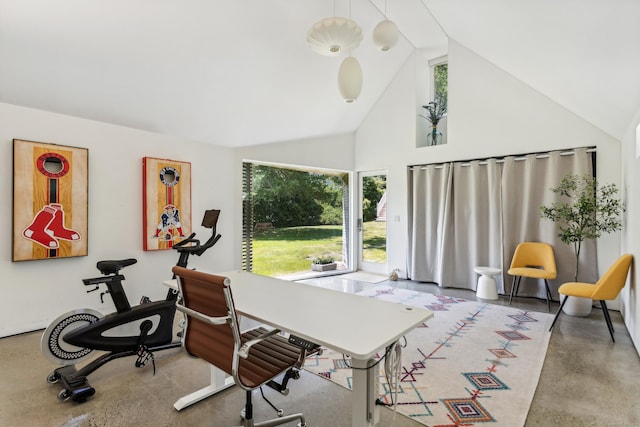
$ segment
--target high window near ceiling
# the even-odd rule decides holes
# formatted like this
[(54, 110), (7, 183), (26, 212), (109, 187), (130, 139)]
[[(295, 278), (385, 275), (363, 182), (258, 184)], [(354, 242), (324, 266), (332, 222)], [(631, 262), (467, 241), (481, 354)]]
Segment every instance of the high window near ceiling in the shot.
[[(303, 277), (349, 269), (349, 175), (345, 172), (296, 168), (243, 162), (243, 269), (268, 276), (290, 276)], [(313, 264), (326, 265), (321, 268), (311, 268)]]
[(417, 97), (417, 110), (418, 114), (417, 119), (416, 147), (422, 147), (447, 144), (448, 140), (447, 133), (448, 109), (448, 56), (443, 56), (428, 60), (428, 67), (425, 73), (423, 64), (419, 74), (425, 75), (425, 83), (418, 88)]

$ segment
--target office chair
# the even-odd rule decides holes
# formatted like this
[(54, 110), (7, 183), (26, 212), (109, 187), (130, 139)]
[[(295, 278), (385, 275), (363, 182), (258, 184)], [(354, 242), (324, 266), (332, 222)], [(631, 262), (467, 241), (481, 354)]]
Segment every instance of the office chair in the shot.
[[(246, 391), (245, 409), (241, 412), (244, 427), (274, 426), (297, 420), (302, 427), (306, 426), (303, 414), (299, 413), (282, 417), (282, 412), (267, 400), (281, 418), (254, 423), (251, 398), (253, 390), (260, 388), (266, 384), (287, 395), (286, 382), (291, 376), (291, 369), (301, 367), (304, 361), (305, 351), (300, 347), (290, 344), (287, 339), (278, 334), (279, 330), (270, 330), (259, 328), (240, 334), (230, 283), (228, 278), (178, 267), (174, 267), (172, 271), (176, 276), (182, 300), (177, 303), (177, 309), (186, 314), (186, 322), (183, 345), (188, 354), (205, 360), (234, 378), (235, 384)], [(274, 379), (285, 373), (283, 384), (277, 384)]]
[(549, 331), (551, 331), (562, 310), (564, 305), (570, 296), (587, 298), (600, 301), (605, 319), (613, 342), (615, 343), (614, 330), (605, 300), (614, 300), (624, 287), (633, 257), (630, 253), (621, 256), (595, 284), (588, 283), (572, 282), (565, 283), (559, 287), (558, 291), (561, 295), (565, 295), (550, 327)]
[(550, 301), (552, 298), (548, 281), (556, 278), (557, 272), (553, 247), (547, 243), (537, 242), (522, 242), (516, 247), (508, 274), (514, 276), (509, 299), (510, 306), (514, 295), (516, 297), (522, 277), (540, 279), (544, 279), (548, 309), (550, 312)]

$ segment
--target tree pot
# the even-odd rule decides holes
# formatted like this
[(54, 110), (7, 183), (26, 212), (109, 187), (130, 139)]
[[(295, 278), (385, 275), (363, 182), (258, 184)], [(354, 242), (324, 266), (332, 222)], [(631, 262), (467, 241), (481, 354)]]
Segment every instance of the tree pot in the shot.
[(590, 315), (592, 308), (593, 303), (592, 299), (572, 296), (568, 300), (563, 307), (563, 312), (568, 315), (579, 317), (586, 317)]

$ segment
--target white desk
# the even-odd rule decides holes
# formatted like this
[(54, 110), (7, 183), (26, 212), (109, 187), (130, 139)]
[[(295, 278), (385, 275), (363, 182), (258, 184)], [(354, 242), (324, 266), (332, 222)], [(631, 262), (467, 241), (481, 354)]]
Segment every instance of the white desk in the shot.
[[(236, 311), (241, 315), (301, 337), (350, 356), (353, 368), (366, 368), (370, 366), (376, 353), (397, 340), (415, 327), (433, 316), (431, 311), (341, 292), (240, 271), (215, 273), (230, 279)], [(377, 397), (375, 369), (353, 369), (352, 427), (374, 426), (377, 420), (375, 401)], [(167, 280), (166, 285), (177, 286)], [(209, 389), (214, 390), (217, 386), (211, 385)]]

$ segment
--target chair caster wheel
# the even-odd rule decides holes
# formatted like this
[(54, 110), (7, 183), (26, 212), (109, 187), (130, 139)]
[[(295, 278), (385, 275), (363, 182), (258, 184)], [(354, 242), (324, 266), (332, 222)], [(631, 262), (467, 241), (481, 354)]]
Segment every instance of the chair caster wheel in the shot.
[(58, 393), (57, 398), (62, 401), (66, 401), (72, 397), (73, 393), (69, 390), (65, 389), (66, 390), (62, 390)]
[(53, 372), (47, 376), (47, 382), (50, 384), (54, 384), (58, 382), (60, 378), (59, 374), (57, 372)]
[(282, 417), (284, 415), (284, 411), (282, 409), (278, 409), (277, 411), (277, 415), (278, 417)]

